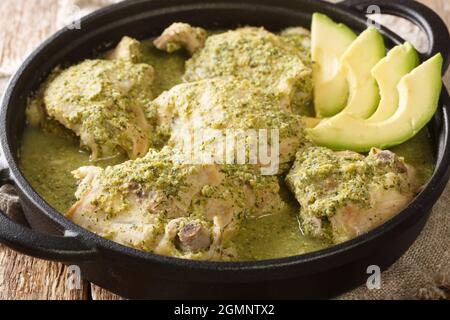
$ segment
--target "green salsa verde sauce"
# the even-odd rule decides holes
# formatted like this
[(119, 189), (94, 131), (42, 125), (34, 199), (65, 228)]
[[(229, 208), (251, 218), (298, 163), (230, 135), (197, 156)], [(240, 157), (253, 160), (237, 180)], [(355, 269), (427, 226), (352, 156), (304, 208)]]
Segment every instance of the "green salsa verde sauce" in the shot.
[[(75, 139), (70, 139), (70, 133), (63, 136), (45, 132), (27, 125), (23, 134), (22, 143), (19, 153), (20, 167), (31, 186), (52, 206), (61, 213), (66, 212), (76, 201), (74, 194), (77, 188), (76, 181), (71, 172), (83, 166), (96, 166), (103, 167), (120, 164), (127, 160), (124, 156), (94, 162), (90, 161), (89, 153), (80, 151), (79, 142)], [(155, 96), (182, 82), (182, 77), (184, 73), (184, 66), (187, 56), (182, 53), (168, 54), (157, 49), (153, 46), (152, 41), (143, 41), (142, 46), (143, 54), (142, 61), (153, 66), (157, 75), (152, 88)]]
[[(79, 146), (77, 141), (46, 133), (28, 126), (25, 130), (19, 157), (21, 170), (33, 188), (52, 206), (61, 213), (66, 212), (75, 201), (76, 181), (70, 172), (86, 165), (95, 165), (103, 167), (120, 163), (126, 160), (118, 158), (92, 163), (89, 159), (89, 154), (79, 151)], [(329, 243), (310, 238), (302, 235), (297, 219), (298, 206), (292, 196), (284, 190), (291, 206), (281, 212), (257, 218), (250, 218), (244, 221), (238, 234), (233, 240), (236, 246), (240, 260), (256, 260), (269, 259), (292, 256), (319, 250), (328, 247)], [(422, 183), (426, 183), (434, 169), (434, 159), (432, 146), (427, 131), (423, 131), (414, 138), (408, 142), (391, 150), (406, 158), (407, 162), (415, 167)]]
[[(94, 162), (90, 161), (89, 154), (81, 151), (77, 140), (49, 133), (27, 126), (24, 131), (22, 143), (19, 153), (19, 164), (24, 175), (31, 185), (44, 200), (58, 211), (64, 214), (75, 202), (76, 181), (71, 172), (83, 166), (89, 166), (93, 165), (103, 167), (119, 164), (125, 161), (125, 157), (119, 156), (111, 159)], [(272, 259), (297, 255), (319, 250), (330, 246), (330, 243), (306, 237), (302, 235), (297, 218), (298, 205), (293, 197), (286, 189), (282, 187), (282, 194), (290, 205), (286, 210), (258, 218), (249, 218), (244, 221), (240, 230), (233, 240), (238, 252), (239, 260), (253, 260)], [(187, 56), (182, 53), (167, 54), (158, 50), (153, 46), (151, 41), (143, 42), (144, 54), (143, 61), (152, 65), (155, 69), (157, 76), (153, 86), (155, 96), (182, 82)], [(434, 169), (434, 154), (430, 136), (427, 130), (423, 130), (415, 137), (402, 145), (392, 148), (392, 151), (405, 158), (406, 162), (415, 167), (421, 182), (425, 184), (432, 174)]]
[(188, 58), (186, 54), (180, 51), (169, 54), (158, 49), (153, 45), (152, 41), (143, 41), (142, 44), (143, 53), (142, 62), (150, 64), (154, 67), (156, 76), (153, 85), (153, 92), (155, 97), (159, 96), (163, 92), (181, 83), (185, 70), (185, 63)]

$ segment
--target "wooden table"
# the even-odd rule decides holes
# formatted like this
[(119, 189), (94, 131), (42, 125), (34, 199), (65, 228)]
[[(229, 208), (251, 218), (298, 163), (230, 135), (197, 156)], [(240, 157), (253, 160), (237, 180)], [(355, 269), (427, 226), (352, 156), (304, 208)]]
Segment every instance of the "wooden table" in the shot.
[[(80, 289), (70, 290), (66, 284), (68, 277), (67, 268), (61, 264), (49, 262), (32, 258), (19, 254), (0, 245), (0, 299), (40, 299), (63, 300), (67, 299), (86, 300), (92, 299), (97, 300), (115, 300), (120, 298), (86, 281), (82, 281)], [(0, 23), (0, 74), (14, 67), (14, 62), (21, 61), (25, 55), (50, 34), (57, 29), (57, 0), (0, 0), (0, 11), (3, 17)], [(443, 17), (450, 27), (450, 0), (420, 0), (431, 7)], [(0, 93), (6, 81), (0, 79)]]

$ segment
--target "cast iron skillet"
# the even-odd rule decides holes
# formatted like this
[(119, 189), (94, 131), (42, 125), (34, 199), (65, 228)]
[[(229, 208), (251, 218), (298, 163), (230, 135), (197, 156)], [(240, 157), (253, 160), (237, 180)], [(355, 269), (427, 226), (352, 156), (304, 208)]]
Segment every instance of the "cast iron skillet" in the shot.
[[(365, 7), (378, 4), (383, 12), (404, 17), (419, 25), (427, 34), (431, 48), (422, 55), (422, 60), (441, 51), (447, 67), (449, 60), (449, 34), (445, 25), (435, 13), (426, 7), (413, 1), (365, 0), (345, 1), (338, 5), (312, 0), (233, 0), (229, 1), (177, 0), (140, 0), (121, 3), (101, 10), (83, 19), (80, 30), (62, 30), (45, 42), (25, 61), (10, 83), (3, 100), (1, 114), (1, 145), (4, 156), (3, 183), (12, 182), (17, 186), (27, 219), (33, 229), (24, 228), (0, 213), (0, 241), (18, 251), (33, 256), (79, 266), (84, 278), (125, 297), (162, 299), (169, 298), (237, 298), (252, 299), (263, 298), (288, 299), (332, 297), (365, 282), (368, 278), (367, 267), (375, 264), (384, 270), (400, 257), (414, 241), (424, 226), (431, 208), (442, 192), (449, 178), (450, 145), (449, 140), (449, 99), (445, 88), (442, 95), (439, 110), (428, 128), (435, 142), (436, 170), (430, 182), (420, 195), (400, 214), (379, 228), (354, 240), (316, 253), (276, 260), (241, 263), (217, 263), (188, 261), (140, 252), (101, 238), (67, 220), (42, 200), (26, 181), (17, 165), (17, 153), (25, 121), (24, 110), (29, 95), (56, 65), (74, 63), (92, 56), (95, 51), (113, 47), (124, 34), (141, 39), (156, 36), (166, 27), (177, 20), (209, 28), (231, 28), (241, 25), (263, 26), (274, 31), (290, 26), (310, 26), (312, 12), (322, 12), (360, 32), (366, 28)], [(381, 29), (389, 47), (404, 42), (399, 37), (385, 29)]]

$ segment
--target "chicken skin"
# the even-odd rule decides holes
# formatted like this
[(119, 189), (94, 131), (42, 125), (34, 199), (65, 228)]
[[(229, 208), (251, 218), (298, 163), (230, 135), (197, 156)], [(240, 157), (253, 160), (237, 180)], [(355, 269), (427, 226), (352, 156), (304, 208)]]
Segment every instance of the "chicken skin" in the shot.
[(189, 165), (174, 163), (172, 159), (172, 151), (166, 148), (159, 152), (151, 151), (144, 157), (104, 169), (96, 167), (83, 167), (73, 173), (80, 182), (76, 196), (79, 201), (65, 214), (69, 219), (103, 237), (134, 248), (163, 255), (202, 260), (226, 260), (235, 254), (228, 241), (238, 228), (239, 224), (246, 215), (260, 215), (272, 213), (285, 205), (279, 195), (279, 186), (277, 177), (261, 177), (253, 168), (212, 165)]
[(141, 42), (135, 39), (126, 36), (122, 38), (122, 39), (116, 47), (116, 48), (107, 53), (104, 57), (108, 60), (124, 60), (133, 63), (137, 63), (141, 62), (143, 54), (142, 51), (142, 46)]
[(290, 34), (285, 37), (278, 36), (261, 28), (247, 27), (211, 36), (206, 41), (204, 48), (198, 51), (186, 64), (185, 81), (189, 82), (225, 76), (231, 76), (251, 81), (253, 85), (273, 94), (282, 99), (288, 104), (300, 110), (312, 102), (312, 70), (303, 63), (304, 52), (300, 51), (296, 41), (291, 40), (295, 38)]
[(154, 41), (154, 45), (159, 49), (166, 52), (171, 53), (179, 50), (184, 49), (191, 55), (192, 55), (204, 46), (207, 37), (207, 33), (205, 29), (193, 27), (188, 24), (184, 23), (175, 23), (170, 26), (163, 32), (161, 36)]
[(111, 157), (123, 152), (131, 159), (145, 155), (150, 145), (150, 128), (144, 113), (145, 106), (151, 102), (152, 96), (151, 86), (154, 76), (153, 68), (146, 64), (134, 64), (121, 59), (112, 61), (102, 60), (88, 60), (68, 69), (57, 72), (47, 84), (43, 92), (43, 102), (46, 113), (65, 127), (71, 130), (80, 137), (82, 146), (90, 150), (93, 159)]
[(312, 62), (311, 55), (311, 34), (310, 30), (300, 27), (291, 27), (281, 31), (280, 35), (283, 39), (291, 44), (297, 50), (306, 66), (311, 67)]
[(419, 190), (415, 170), (392, 152), (379, 150), (374, 148), (367, 157), (351, 152), (334, 152), (328, 149), (319, 147), (307, 147), (298, 153), (296, 163), (287, 177), (287, 183), (301, 205), (300, 218), (303, 232), (308, 235), (325, 238), (331, 240), (335, 243), (340, 243), (354, 238), (371, 230), (380, 225), (395, 215), (409, 203)]
[[(166, 127), (170, 135), (169, 145), (176, 149), (181, 148), (186, 141), (186, 136), (192, 137), (197, 133), (208, 129), (215, 130), (221, 135), (202, 140), (195, 150), (210, 147), (214, 150), (223, 150), (224, 156), (220, 159), (222, 163), (236, 155), (237, 148), (226, 148), (224, 135), (230, 130), (257, 130), (262, 129), (279, 131), (279, 137), (275, 143), (279, 143), (279, 155), (271, 155), (281, 166), (280, 172), (275, 173), (283, 173), (289, 163), (293, 161), (297, 150), (304, 139), (302, 117), (291, 112), (289, 106), (284, 104), (281, 99), (254, 86), (250, 81), (228, 77), (223, 77), (179, 85), (164, 93), (153, 102), (148, 109), (148, 118), (156, 118), (155, 122), (161, 127)], [(268, 136), (267, 142), (273, 141)]]

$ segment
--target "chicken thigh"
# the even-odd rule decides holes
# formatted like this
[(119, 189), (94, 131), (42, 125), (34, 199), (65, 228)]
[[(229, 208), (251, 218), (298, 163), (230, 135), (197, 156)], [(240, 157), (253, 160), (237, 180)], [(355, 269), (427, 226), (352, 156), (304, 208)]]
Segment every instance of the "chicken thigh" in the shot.
[(382, 224), (407, 206), (419, 190), (414, 169), (393, 153), (389, 151), (383, 151), (374, 148), (367, 157), (353, 152), (334, 152), (328, 149), (319, 147), (307, 147), (298, 153), (296, 163), (287, 177), (287, 183), (301, 205), (300, 218), (303, 232), (308, 235), (330, 239), (335, 243), (339, 243), (349, 240), (367, 232)]
[(87, 148), (91, 151), (93, 159), (115, 156), (124, 151), (132, 159), (145, 155), (150, 145), (150, 128), (144, 113), (145, 107), (151, 102), (152, 96), (151, 86), (154, 75), (153, 68), (146, 64), (134, 64), (121, 59), (112, 61), (102, 60), (88, 60), (66, 70), (60, 71), (49, 80), (44, 89), (43, 96), (44, 109), (47, 114), (80, 137), (82, 146)]
[(154, 45), (159, 49), (171, 53), (182, 49), (186, 49), (189, 54), (192, 55), (204, 46), (207, 36), (207, 31), (201, 28), (192, 27), (188, 24), (184, 23), (174, 23), (164, 31), (162, 35), (154, 41)]
[[(250, 145), (246, 130), (253, 130), (257, 136), (260, 129), (267, 131), (268, 156), (278, 162), (281, 166), (280, 174), (293, 161), (298, 148), (303, 141), (303, 123), (301, 117), (291, 112), (288, 106), (284, 104), (282, 100), (274, 95), (254, 86), (250, 81), (231, 77), (223, 77), (178, 85), (153, 101), (148, 110), (148, 118), (156, 118), (155, 122), (161, 127), (168, 127), (167, 131), (172, 133), (168, 144), (175, 149), (182, 149), (186, 141), (186, 136), (192, 142), (194, 150), (222, 150), (224, 155), (219, 158), (219, 163), (230, 163), (227, 159), (234, 159), (233, 163), (237, 163), (238, 139), (243, 139), (246, 143), (244, 147), (247, 160), (249, 159)], [(231, 148), (227, 143), (227, 134), (231, 131), (235, 132), (235, 143)], [(271, 154), (272, 147), (278, 144), (279, 154)], [(204, 139), (200, 141), (194, 137), (200, 133)], [(256, 162), (252, 164), (269, 165), (266, 163)], [(258, 142), (264, 143), (264, 139), (260, 138)], [(211, 136), (207, 137), (209, 129)]]
[(278, 36), (261, 28), (247, 27), (211, 36), (206, 41), (204, 48), (198, 51), (186, 64), (185, 81), (190, 82), (224, 76), (233, 76), (251, 81), (254, 85), (283, 99), (288, 104), (300, 109), (311, 103), (312, 97), (312, 69), (306, 66), (302, 59), (304, 52), (300, 50), (290, 33), (286, 37)]
[(271, 213), (284, 205), (279, 195), (279, 185), (276, 177), (261, 177), (250, 167), (207, 165), (191, 165), (179, 164), (172, 161), (172, 151), (166, 148), (160, 152), (150, 151), (145, 157), (119, 165), (103, 169), (95, 167), (83, 167), (73, 173), (80, 182), (76, 196), (79, 201), (67, 212), (67, 217), (76, 223), (106, 238), (134, 248), (163, 255), (205, 260), (220, 260), (230, 258), (235, 254), (227, 242), (236, 231), (245, 215), (261, 215)]
[(288, 42), (294, 47), (295, 47), (302, 60), (306, 66), (311, 67), (312, 62), (311, 55), (311, 34), (310, 30), (300, 27), (291, 27), (281, 31), (280, 35), (284, 40)]
[(143, 54), (142, 50), (142, 46), (141, 42), (135, 39), (126, 36), (122, 38), (122, 39), (116, 47), (116, 48), (108, 52), (104, 57), (108, 60), (124, 60), (133, 63), (139, 63), (142, 59)]

